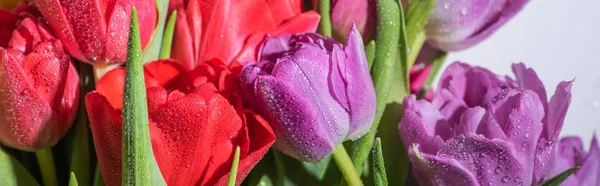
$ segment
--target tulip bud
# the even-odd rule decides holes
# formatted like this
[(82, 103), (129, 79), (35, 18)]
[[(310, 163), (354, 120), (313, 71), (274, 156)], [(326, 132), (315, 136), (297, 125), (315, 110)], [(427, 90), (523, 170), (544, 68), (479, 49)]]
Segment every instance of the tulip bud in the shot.
[(362, 36), (365, 41), (369, 41), (371, 38), (375, 30), (376, 16), (376, 8), (374, 0), (332, 0), (331, 2), (332, 6), (331, 11), (331, 20), (333, 32), (333, 36), (336, 40), (341, 41), (345, 41), (353, 24), (355, 24), (358, 30)]
[(484, 0), (465, 0), (461, 1), (445, 0), (438, 0), (432, 12), (425, 29), (428, 39), (428, 43), (444, 51), (454, 51), (464, 49), (474, 45), (480, 42), (488, 37), (520, 11), (529, 0), (498, 0), (494, 1)]
[(336, 146), (349, 139), (354, 140), (362, 136), (368, 131), (376, 112), (375, 95), (363, 47), (363, 42), (355, 26), (350, 33), (347, 45), (343, 45), (330, 38), (326, 39), (319, 35), (312, 33), (293, 35), (284, 34), (279, 37), (268, 37), (261, 47), (259, 56), (260, 62), (252, 63), (244, 67), (240, 77), (240, 83), (246, 100), (250, 100), (250, 105), (267, 119), (271, 125), (277, 137), (275, 148), (295, 158), (306, 161), (317, 161), (331, 153)]
[(414, 171), (421, 185), (455, 185), (459, 184), (476, 185), (495, 185), (511, 183), (517, 185), (538, 185), (550, 172), (555, 159), (552, 155), (571, 99), (570, 89), (573, 82), (562, 82), (557, 86), (555, 95), (548, 102), (543, 85), (533, 70), (521, 64), (513, 65), (513, 70), (516, 75), (516, 80), (494, 74), (485, 69), (455, 62), (442, 74), (436, 94), (431, 102), (424, 100), (416, 100), (414, 95), (404, 99), (404, 116), (399, 127), (400, 135), (405, 146), (409, 148), (409, 156), (414, 166)]
[(27, 151), (32, 151), (54, 145), (69, 129), (75, 117), (79, 100), (79, 78), (77, 72), (72, 64), (71, 59), (63, 50), (61, 42), (54, 38), (43, 23), (38, 22), (36, 18), (29, 17), (25, 14), (23, 18), (18, 20), (19, 24), (7, 43), (0, 43), (5, 46), (0, 47), (0, 98), (0, 116), (2, 120), (0, 124), (0, 144)]
[(86, 63), (120, 63), (125, 62), (127, 54), (127, 47), (129, 28), (130, 14), (133, 5), (137, 8), (138, 12), (142, 47), (146, 46), (150, 39), (156, 26), (157, 18), (157, 12), (154, 0), (137, 0), (119, 1), (97, 0), (79, 0), (66, 2), (50, 0), (36, 0), (35, 3), (40, 11), (63, 44), (68, 53), (75, 58)]

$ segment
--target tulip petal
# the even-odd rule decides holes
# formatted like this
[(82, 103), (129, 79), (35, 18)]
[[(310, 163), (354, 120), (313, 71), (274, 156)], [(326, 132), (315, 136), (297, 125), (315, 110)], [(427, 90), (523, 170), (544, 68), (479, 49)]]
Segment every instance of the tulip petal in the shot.
[(548, 109), (547, 100), (548, 102), (547, 95), (545, 89), (545, 88), (542, 82), (539, 78), (534, 70), (530, 68), (527, 68), (523, 63), (519, 63), (517, 64), (513, 64), (512, 66), (512, 70), (516, 77), (516, 82), (519, 87), (524, 89), (528, 89), (533, 91), (538, 94), (538, 95), (544, 106), (545, 111), (549, 110)]
[(449, 158), (453, 159), (475, 176), (481, 185), (495, 185), (506, 184), (510, 182), (516, 185), (523, 183), (528, 186), (532, 181), (532, 173), (528, 170), (530, 161), (520, 158), (518, 152), (520, 147), (513, 145), (514, 143), (496, 139), (490, 140), (474, 134), (458, 136), (448, 141), (446, 145), (438, 152), (437, 156)]
[[(326, 124), (325, 118), (319, 117), (320, 113), (309, 99), (297, 99), (305, 96), (288, 86), (293, 84), (281, 82), (270, 76), (260, 76), (256, 79), (255, 98), (257, 103), (263, 103), (256, 106), (261, 110), (267, 113), (262, 113), (269, 122), (274, 132), (278, 137), (274, 144), (275, 148), (290, 156), (307, 161), (315, 162), (332, 153), (335, 145), (334, 141), (340, 141), (341, 134), (330, 132), (337, 130), (328, 128), (336, 126), (332, 124), (323, 127), (319, 124)], [(323, 122), (317, 121), (322, 119)]]
[(192, 37), (190, 30), (191, 30), (188, 24), (186, 12), (182, 9), (179, 9), (177, 13), (176, 26), (173, 41), (171, 53), (171, 57), (176, 60), (182, 63), (187, 70), (192, 70), (195, 66), (195, 58), (198, 54), (193, 52), (195, 51)]
[(122, 165), (121, 157), (122, 135), (122, 123), (121, 112), (113, 107), (107, 98), (97, 91), (86, 94), (85, 102), (88, 115), (90, 122), (90, 127), (92, 131), (94, 145), (97, 153), (98, 161), (104, 182), (108, 185), (121, 185)]
[(12, 36), (13, 30), (14, 30), (18, 27), (15, 23), (19, 20), (19, 16), (3, 9), (0, 9), (0, 17), (2, 17), (2, 19), (0, 19), (0, 47), (4, 48), (8, 47), (8, 43)]
[(344, 74), (346, 85), (347, 104), (349, 104), (350, 118), (350, 130), (348, 138), (354, 140), (366, 133), (376, 114), (376, 101), (373, 83), (370, 78), (370, 74), (362, 39), (355, 26), (353, 27), (347, 40), (347, 44), (344, 49), (346, 56), (344, 67), (346, 69), (341, 69)]
[(412, 95), (404, 98), (403, 107), (404, 105), (404, 115), (400, 123), (399, 130), (401, 135), (400, 136), (405, 147), (409, 147), (415, 143), (420, 144), (422, 150), (426, 153), (434, 153), (442, 147), (446, 141), (437, 134), (448, 136), (451, 132), (451, 129), (446, 125), (440, 112), (428, 102), (421, 100), (416, 101), (416, 96)]
[[(316, 131), (335, 131), (328, 135), (332, 144), (339, 144), (347, 139), (349, 132), (349, 125), (345, 124), (349, 122), (349, 116), (347, 110), (341, 106), (334, 96), (336, 90), (343, 90), (343, 88), (334, 86), (342, 86), (346, 83), (341, 80), (333, 79), (330, 74), (337, 73), (334, 64), (318, 64), (330, 61), (330, 55), (323, 50), (315, 50), (309, 46), (298, 49), (290, 58), (281, 58), (274, 68), (271, 74), (280, 82), (286, 84), (306, 88), (297, 88), (293, 90), (301, 97), (306, 98), (312, 102), (309, 108), (313, 109), (318, 115), (319, 124), (326, 124), (330, 126), (318, 126), (323, 129)], [(325, 65), (329, 68), (321, 68)], [(329, 87), (327, 90), (322, 87)]]
[[(275, 135), (265, 119), (264, 119), (259, 115), (251, 110), (247, 109), (244, 111), (246, 118), (248, 131), (250, 144), (248, 154), (245, 158), (241, 158), (240, 161), (237, 176), (236, 185), (240, 184), (248, 174), (251, 169), (258, 163), (267, 152), (275, 140)], [(219, 179), (216, 185), (224, 185), (228, 182), (229, 173)]]
[(90, 62), (83, 53), (78, 42), (75, 39), (75, 34), (74, 36), (75, 29), (70, 26), (69, 24), (72, 19), (71, 15), (63, 14), (64, 10), (60, 1), (58, 0), (36, 0), (34, 2), (44, 17), (48, 24), (53, 30), (61, 41), (64, 47), (69, 54), (75, 58), (81, 61)]
[(281, 24), (282, 22), (295, 16), (302, 13), (302, 0), (266, 0), (275, 23), (277, 25)]
[(567, 82), (565, 81), (558, 84), (556, 90), (554, 94), (551, 98), (548, 104), (547, 115), (546, 120), (546, 127), (544, 130), (543, 137), (549, 140), (557, 140), (558, 137), (564, 123), (565, 117), (571, 102), (571, 90), (574, 80)]
[(575, 173), (580, 182), (581, 185), (600, 185), (600, 148), (597, 139), (594, 134), (590, 147), (590, 151), (582, 164), (581, 169), (576, 173)]
[[(246, 40), (252, 33), (274, 29), (276, 26), (270, 14), (269, 8), (265, 1), (245, 1), (217, 0), (213, 4), (203, 7), (207, 11), (202, 11), (203, 15), (208, 15), (203, 18), (202, 27), (206, 32), (203, 34), (199, 61), (206, 61), (215, 58), (222, 59), (227, 65), (236, 57), (243, 47)], [(218, 47), (212, 46), (216, 43), (224, 47)], [(254, 20), (264, 20), (258, 22)], [(221, 8), (212, 8), (214, 7), (223, 7)], [(236, 27), (231, 27), (233, 25)]]
[(350, 0), (332, 0), (331, 21), (334, 32), (334, 36), (337, 40), (344, 41), (349, 35), (353, 27), (356, 27), (358, 32), (365, 38), (371, 38), (374, 31), (376, 20), (376, 5), (374, 1), (368, 0), (362, 0), (358, 1)]
[[(86, 1), (74, 0), (71, 0), (64, 2), (66, 4), (61, 9), (71, 8), (66, 11), (57, 8), (55, 12), (41, 11), (43, 12), (47, 12), (44, 17), (53, 16), (56, 14), (67, 12), (65, 23), (57, 23), (49, 21), (55, 32), (60, 34), (59, 37), (62, 41), (60, 31), (70, 28), (72, 29), (73, 38), (77, 38), (76, 42), (79, 47), (78, 47), (87, 59), (94, 60), (102, 58), (106, 52), (105, 43), (107, 40), (107, 27), (106, 29), (107, 22), (103, 14), (99, 8), (100, 0)], [(120, 28), (128, 33), (129, 28)], [(123, 38), (123, 42), (127, 43), (127, 38)], [(127, 14), (123, 14), (119, 16), (128, 17)], [(120, 22), (118, 25), (129, 25)], [(60, 26), (66, 26), (66, 28), (60, 28)], [(68, 25), (63, 25), (63, 24), (71, 23)], [(125, 54), (127, 51), (121, 51)], [(71, 41), (70, 39), (66, 41)], [(119, 49), (127, 48), (125, 47)], [(124, 61), (124, 56), (122, 61)]]
[(213, 137), (208, 145), (210, 145), (205, 151), (210, 151), (209, 161), (211, 162), (206, 166), (201, 166), (201, 169), (205, 170), (201, 184), (202, 185), (214, 185), (220, 178), (228, 173), (231, 167), (236, 145), (239, 145), (241, 150), (239, 158), (244, 159), (248, 153), (249, 142), (247, 139), (247, 134), (240, 117), (228, 101), (219, 94), (215, 94), (208, 103), (208, 118), (207, 123), (211, 124), (208, 129), (206, 135), (212, 135)]
[(455, 126), (454, 135), (456, 136), (464, 134), (476, 134), (477, 129), (479, 125), (482, 121), (486, 111), (484, 108), (477, 106), (478, 107), (469, 108), (463, 112), (461, 116), (460, 121), (456, 127)]
[(419, 151), (419, 145), (411, 145), (409, 148), (409, 157), (413, 165), (413, 169), (419, 174), (422, 179), (418, 180), (420, 185), (455, 185), (474, 186), (478, 185), (477, 179), (464, 167), (458, 162), (450, 157), (442, 157)]
[[(159, 106), (154, 110), (149, 110), (150, 116), (150, 130), (154, 155), (156, 159), (161, 172), (167, 183), (177, 185), (194, 185), (200, 178), (202, 170), (208, 163), (210, 151), (208, 145), (212, 139), (204, 131), (211, 127), (207, 119), (207, 106), (203, 98), (195, 94), (189, 94), (180, 98), (174, 99), (163, 105)], [(163, 89), (159, 87), (148, 89), (148, 97), (161, 96), (166, 98), (166, 91), (152, 93), (150, 89)]]

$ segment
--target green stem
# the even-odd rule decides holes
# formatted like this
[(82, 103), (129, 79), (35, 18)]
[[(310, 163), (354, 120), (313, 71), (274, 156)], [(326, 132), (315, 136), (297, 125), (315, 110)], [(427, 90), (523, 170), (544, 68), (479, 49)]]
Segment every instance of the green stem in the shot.
[(362, 186), (363, 184), (354, 166), (343, 145), (338, 145), (334, 150), (333, 154), (332, 154), (335, 161), (343, 175), (345, 179), (347, 184), (350, 186)]
[(56, 186), (57, 184), (56, 174), (54, 160), (52, 152), (52, 150), (49, 146), (48, 148), (40, 149), (35, 152), (37, 157), (43, 182), (45, 186)]
[(319, 9), (319, 14), (321, 15), (321, 19), (319, 25), (319, 33), (321, 33), (324, 37), (331, 36), (332, 34), (331, 22), (330, 13), (331, 5), (330, 0), (320, 0)]

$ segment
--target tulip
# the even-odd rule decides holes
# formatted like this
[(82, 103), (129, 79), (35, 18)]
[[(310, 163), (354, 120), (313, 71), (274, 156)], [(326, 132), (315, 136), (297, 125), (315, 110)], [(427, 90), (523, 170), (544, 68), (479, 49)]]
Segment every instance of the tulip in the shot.
[(129, 29), (130, 13), (133, 5), (138, 9), (140, 31), (142, 46), (146, 46), (152, 36), (157, 20), (157, 12), (154, 0), (134, 0), (118, 1), (96, 0), (77, 0), (64, 2), (53, 0), (35, 0), (34, 2), (51, 27), (63, 44), (69, 54), (80, 61), (92, 64), (112, 64), (125, 62), (127, 54), (127, 46)]
[(577, 166), (582, 167), (572, 175), (567, 178), (561, 185), (566, 186), (596, 185), (600, 185), (600, 148), (597, 139), (593, 137), (589, 152), (584, 151), (582, 142), (579, 137), (566, 137), (562, 138), (559, 144), (556, 160), (554, 167), (554, 174), (558, 174), (568, 169)]
[(279, 37), (267, 37), (260, 50), (259, 61), (245, 66), (240, 76), (240, 82), (245, 98), (250, 101), (250, 106), (255, 109), (269, 121), (277, 137), (274, 147), (285, 154), (304, 161), (317, 161), (332, 153), (333, 149), (344, 141), (357, 139), (368, 131), (376, 112), (375, 94), (368, 67), (363, 47), (363, 42), (357, 30), (353, 28), (345, 46), (330, 38), (326, 39), (319, 35), (312, 33), (293, 35), (283, 34)]
[(481, 0), (466, 0), (462, 1), (444, 0), (438, 0), (425, 27), (425, 31), (428, 38), (428, 43), (439, 49), (446, 51), (455, 51), (464, 49), (477, 44), (491, 35), (520, 11), (529, 0), (499, 0), (495, 1)]
[[(264, 119), (249, 109), (244, 109), (233, 78), (237, 75), (235, 65), (228, 67), (218, 60), (208, 61), (192, 71), (187, 71), (178, 61), (162, 60), (149, 63), (144, 66), (144, 73), (147, 93), (150, 135), (154, 157), (165, 180), (168, 185), (223, 185), (227, 183), (236, 145), (241, 148), (237, 177), (237, 186), (268, 150), (275, 139), (273, 132)], [(121, 166), (122, 122), (121, 110), (123, 106), (123, 90), (126, 68), (118, 67), (105, 75), (96, 86), (97, 90), (86, 95), (86, 105), (102, 175), (106, 184), (112, 186), (121, 184)]]
[(548, 102), (544, 86), (534, 71), (521, 64), (512, 65), (517, 79), (497, 75), (484, 68), (474, 67), (461, 63), (455, 63), (450, 65), (442, 75), (432, 101), (416, 100), (414, 95), (404, 99), (404, 116), (399, 126), (400, 135), (405, 146), (409, 148), (409, 155), (415, 176), (421, 185), (497, 185), (501, 184), (522, 185), (536, 185), (549, 177), (554, 161), (553, 153), (570, 103), (572, 82), (560, 82), (554, 95)]
[(370, 41), (372, 37), (375, 30), (376, 16), (376, 8), (374, 0), (332, 0), (331, 2), (332, 6), (331, 11), (331, 21), (333, 32), (333, 36), (336, 40), (341, 41), (345, 41), (353, 24), (355, 24), (360, 33), (365, 41)]
[(178, 11), (173, 47), (171, 54), (173, 58), (182, 62), (187, 69), (193, 69), (202, 62), (217, 58), (228, 64), (234, 61), (242, 62), (255, 61), (257, 48), (267, 33), (276, 36), (282, 33), (302, 33), (315, 31), (320, 17), (316, 12), (312, 11), (302, 13), (302, 1), (296, 0), (247, 0), (243, 1), (223, 0), (213, 0), (202, 2), (196, 0), (182, 1), (170, 1), (170, 9)]
[(0, 103), (0, 117), (2, 121), (0, 125), (0, 143), (10, 147), (26, 151), (33, 151), (55, 145), (71, 126), (75, 118), (79, 100), (79, 78), (70, 58), (63, 50), (61, 42), (55, 39), (44, 23), (28, 12), (19, 12), (28, 9), (25, 7), (17, 11), (20, 15), (0, 10), (0, 15), (9, 15), (0, 20), (0, 30), (14, 28), (11, 35), (0, 35), (0, 95), (2, 99)]

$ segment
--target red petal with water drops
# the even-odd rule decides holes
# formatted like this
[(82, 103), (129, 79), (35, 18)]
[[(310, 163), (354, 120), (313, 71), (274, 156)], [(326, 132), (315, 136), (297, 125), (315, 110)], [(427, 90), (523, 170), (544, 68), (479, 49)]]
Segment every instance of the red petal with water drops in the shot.
[(111, 186), (121, 185), (122, 165), (121, 157), (122, 135), (122, 123), (121, 112), (113, 107), (109, 102), (104, 95), (96, 91), (86, 94), (85, 102), (91, 129), (93, 136), (93, 140), (99, 164), (103, 179), (106, 185)]

